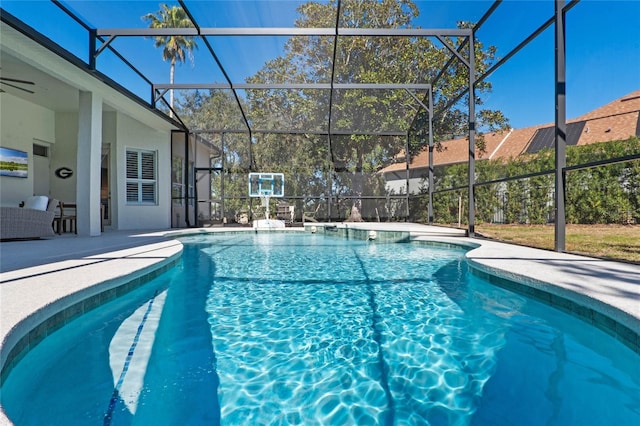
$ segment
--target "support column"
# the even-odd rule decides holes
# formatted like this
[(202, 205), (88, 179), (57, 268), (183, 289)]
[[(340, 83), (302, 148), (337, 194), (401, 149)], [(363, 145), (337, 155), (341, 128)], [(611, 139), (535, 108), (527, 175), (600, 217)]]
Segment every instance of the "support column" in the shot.
[(409, 208), (410, 200), (410, 163), (411, 159), (410, 152), (410, 133), (407, 131), (405, 148), (406, 152), (405, 159), (405, 163), (406, 181), (405, 179), (406, 187), (406, 217), (405, 221), (408, 221), (410, 216), (410, 206)]
[(226, 171), (225, 173), (225, 132), (221, 132), (221, 160), (220, 165), (221, 163), (220, 178), (220, 197), (221, 219), (224, 224), (225, 222), (225, 189), (224, 184)]
[(433, 93), (432, 88), (429, 88), (429, 109), (428, 113), (429, 121), (428, 125), (429, 139), (429, 155), (428, 162), (429, 160), (428, 179), (428, 224), (432, 226), (434, 218), (433, 205), (434, 181), (434, 149), (433, 126)]
[(474, 196), (475, 176), (475, 133), (476, 129), (475, 106), (475, 64), (474, 51), (475, 39), (473, 31), (469, 37), (469, 153), (468, 176), (468, 236), (472, 237), (475, 236), (475, 200)]
[(77, 230), (79, 236), (99, 236), (101, 232), (101, 208), (100, 204), (101, 166), (102, 124), (102, 98), (94, 93), (81, 91), (79, 98), (77, 162), (76, 166), (77, 174), (76, 199), (77, 207)]
[(555, 3), (555, 239), (555, 251), (560, 252), (565, 251), (565, 230), (566, 226), (565, 203), (565, 190), (564, 173), (566, 165), (566, 71), (565, 44), (565, 32), (564, 13), (563, 9), (565, 5), (565, 0), (556, 0)]
[(189, 193), (188, 189), (189, 181), (189, 163), (190, 159), (189, 156), (190, 138), (191, 134), (184, 132), (184, 156), (183, 179), (185, 187), (184, 196), (184, 200), (185, 224), (187, 228), (191, 227), (190, 219), (189, 204)]
[(327, 135), (328, 148), (329, 168), (329, 175), (327, 180), (328, 184), (327, 190), (328, 202), (327, 200), (328, 205), (327, 206), (328, 222), (331, 222), (331, 211), (332, 213), (331, 205), (333, 193), (332, 191), (333, 183), (334, 164), (333, 157), (332, 144), (330, 131)]

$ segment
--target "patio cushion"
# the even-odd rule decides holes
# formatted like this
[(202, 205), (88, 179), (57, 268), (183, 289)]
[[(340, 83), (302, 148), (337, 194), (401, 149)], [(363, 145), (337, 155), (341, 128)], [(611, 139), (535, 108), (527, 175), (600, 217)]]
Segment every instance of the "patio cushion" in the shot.
[(24, 208), (38, 210), (45, 211), (47, 210), (48, 202), (49, 200), (47, 196), (31, 196), (25, 201)]

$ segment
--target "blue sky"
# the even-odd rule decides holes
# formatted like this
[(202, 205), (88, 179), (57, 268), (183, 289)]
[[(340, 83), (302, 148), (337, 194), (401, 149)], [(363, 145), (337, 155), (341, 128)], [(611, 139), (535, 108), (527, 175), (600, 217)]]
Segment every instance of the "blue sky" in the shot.
[[(573, 118), (640, 88), (640, 0), (583, 0), (567, 13), (567, 118)], [(515, 128), (554, 122), (554, 29), (552, 25), (535, 40), (507, 62), (487, 79), (493, 84), (492, 94), (481, 95), (486, 107), (502, 110)], [(202, 27), (291, 27), (296, 17), (296, 7), (303, 2), (290, 0), (224, 0), (198, 1), (188, 0), (187, 5), (196, 17), (213, 16), (199, 22)], [(476, 35), (484, 44), (497, 46), (499, 58), (503, 56), (553, 15), (554, 2), (550, 0), (525, 1), (509, 0), (503, 2)], [(3, 1), (1, 6), (85, 60), (88, 46), (86, 34), (76, 23), (65, 17), (51, 3), (41, 0)], [(213, 47), (234, 82), (240, 82), (260, 69), (264, 62), (279, 55), (286, 38), (235, 37), (222, 43), (220, 38), (212, 40)], [(126, 1), (107, 1), (86, 0), (63, 2), (85, 18), (90, 25), (101, 28), (144, 28), (148, 25), (141, 18), (145, 13), (158, 11), (160, 0)], [(477, 21), (493, 2), (484, 0), (466, 1), (438, 1), (416, 0), (422, 14), (414, 24), (426, 28), (453, 28), (458, 20)], [(161, 53), (150, 47), (152, 41), (148, 39), (119, 38), (112, 43), (155, 83), (167, 83), (169, 64), (161, 61)], [(199, 82), (226, 81), (201, 42), (195, 54), (194, 66), (183, 63), (176, 71), (176, 82)], [(149, 96), (148, 85), (107, 52), (98, 58), (98, 67), (146, 100)]]

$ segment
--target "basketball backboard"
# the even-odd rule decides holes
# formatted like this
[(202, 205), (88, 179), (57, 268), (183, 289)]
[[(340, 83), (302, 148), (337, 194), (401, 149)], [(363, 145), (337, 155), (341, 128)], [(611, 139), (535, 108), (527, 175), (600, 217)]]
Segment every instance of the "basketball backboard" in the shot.
[(249, 173), (248, 177), (249, 193), (249, 197), (284, 197), (284, 175), (281, 173)]

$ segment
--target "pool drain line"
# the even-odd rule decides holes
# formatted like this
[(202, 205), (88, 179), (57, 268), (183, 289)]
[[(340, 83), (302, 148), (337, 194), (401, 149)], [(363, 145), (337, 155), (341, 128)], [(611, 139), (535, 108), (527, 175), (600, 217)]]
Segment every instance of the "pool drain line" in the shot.
[(105, 426), (110, 426), (112, 421), (113, 412), (116, 404), (119, 398), (119, 393), (125, 377), (127, 373), (142, 331), (153, 306), (153, 303), (158, 294), (157, 289), (155, 294), (149, 301), (144, 315), (139, 325), (135, 336), (127, 354), (122, 371), (112, 393), (108, 408), (105, 414), (103, 424)]
[(390, 418), (387, 419), (386, 424), (394, 424), (395, 411), (393, 398), (388, 381), (389, 368), (385, 361), (382, 349), (382, 336), (378, 324), (380, 317), (378, 313), (377, 303), (375, 299), (375, 295), (371, 285), (371, 281), (369, 276), (367, 273), (364, 263), (355, 250), (353, 250), (354, 254), (360, 265), (366, 280), (366, 286), (369, 298), (369, 304), (372, 315), (372, 322), (371, 326), (373, 331), (373, 340), (378, 344), (378, 361), (381, 374), (380, 384), (385, 393), (389, 410), (388, 411)]

